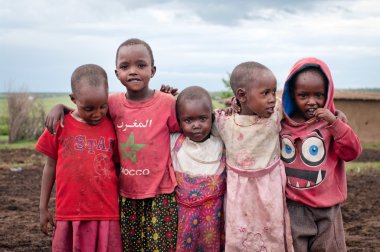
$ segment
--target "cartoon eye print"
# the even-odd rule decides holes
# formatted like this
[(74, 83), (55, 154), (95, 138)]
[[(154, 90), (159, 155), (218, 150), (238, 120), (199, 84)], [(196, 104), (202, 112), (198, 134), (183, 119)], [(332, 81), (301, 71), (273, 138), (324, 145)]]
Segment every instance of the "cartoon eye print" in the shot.
[(294, 161), (296, 157), (296, 153), (295, 148), (293, 144), (290, 139), (286, 138), (282, 138), (282, 145), (281, 152), (282, 160), (287, 163), (290, 163)]
[(324, 143), (320, 138), (316, 137), (311, 137), (307, 139), (302, 143), (302, 150), (301, 157), (303, 161), (306, 165), (312, 166), (316, 166), (320, 164), (324, 161), (326, 153)]

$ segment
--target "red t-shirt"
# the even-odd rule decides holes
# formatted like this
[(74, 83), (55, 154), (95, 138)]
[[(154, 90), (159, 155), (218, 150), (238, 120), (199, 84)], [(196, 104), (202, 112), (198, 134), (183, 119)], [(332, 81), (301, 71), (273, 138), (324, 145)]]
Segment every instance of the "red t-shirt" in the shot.
[(40, 152), (57, 161), (56, 166), (56, 220), (119, 220), (118, 201), (118, 179), (116, 175), (114, 161), (116, 156), (118, 158), (116, 137), (112, 123), (107, 116), (97, 125), (90, 125), (79, 122), (73, 118), (71, 114), (67, 114), (64, 119), (65, 124), (63, 129), (58, 125), (56, 134), (52, 136), (47, 130), (40, 137), (35, 147)]
[(154, 197), (159, 194), (172, 193), (176, 185), (176, 181), (170, 155), (170, 141), (169, 134), (172, 132), (179, 132), (179, 127), (176, 119), (175, 108), (175, 98), (171, 95), (156, 91), (153, 97), (147, 100), (140, 102), (135, 102), (127, 100), (124, 93), (120, 93), (114, 94), (109, 97), (109, 110), (116, 132), (118, 140), (121, 168), (119, 181), (120, 185), (120, 194), (126, 198), (141, 199)]

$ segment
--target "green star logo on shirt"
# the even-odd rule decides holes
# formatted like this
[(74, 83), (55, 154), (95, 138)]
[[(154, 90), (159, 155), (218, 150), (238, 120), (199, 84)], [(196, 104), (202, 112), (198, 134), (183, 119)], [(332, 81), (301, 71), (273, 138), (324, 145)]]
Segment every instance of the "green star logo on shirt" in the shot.
[(136, 152), (143, 148), (146, 145), (144, 144), (136, 144), (135, 145), (133, 131), (129, 136), (127, 141), (123, 145), (121, 142), (120, 144), (122, 151), (122, 160), (129, 158), (133, 163), (137, 163), (136, 154)]

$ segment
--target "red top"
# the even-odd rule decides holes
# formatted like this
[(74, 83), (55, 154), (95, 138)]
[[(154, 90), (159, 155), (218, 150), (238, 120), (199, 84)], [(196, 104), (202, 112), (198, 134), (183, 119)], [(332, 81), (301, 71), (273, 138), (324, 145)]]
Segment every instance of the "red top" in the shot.
[(135, 102), (127, 100), (124, 93), (120, 93), (114, 94), (109, 97), (109, 110), (117, 134), (121, 164), (121, 169), (119, 181), (120, 185), (120, 194), (126, 198), (139, 199), (154, 197), (158, 194), (172, 193), (176, 185), (176, 181), (170, 155), (170, 141), (169, 134), (173, 132), (179, 132), (179, 127), (176, 119), (175, 108), (175, 101), (174, 96), (155, 91), (153, 97), (147, 100), (140, 102)]
[(112, 123), (109, 118), (105, 117), (98, 125), (93, 126), (79, 122), (69, 114), (64, 117), (65, 125), (63, 129), (58, 125), (56, 134), (52, 136), (47, 130), (41, 135), (35, 147), (40, 152), (57, 161), (56, 166), (56, 220), (119, 220), (118, 201), (118, 193), (117, 188), (118, 184), (114, 162), (114, 157), (118, 157), (116, 139), (114, 129)]

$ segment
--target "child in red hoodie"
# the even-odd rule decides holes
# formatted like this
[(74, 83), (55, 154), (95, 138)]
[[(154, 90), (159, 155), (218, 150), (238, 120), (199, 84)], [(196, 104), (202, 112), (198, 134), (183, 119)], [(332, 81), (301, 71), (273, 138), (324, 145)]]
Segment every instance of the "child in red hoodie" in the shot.
[(297, 62), (292, 68), (284, 86), (283, 99), (284, 120), (282, 120), (282, 129), (280, 133), (282, 142), (282, 159), (286, 168), (287, 184), (286, 188), (287, 204), (290, 216), (293, 241), (295, 251), (346, 251), (342, 217), (340, 204), (347, 199), (347, 186), (344, 162), (353, 160), (359, 156), (362, 150), (359, 139), (349, 125), (336, 118), (333, 100), (334, 88), (332, 77), (327, 65), (321, 60), (314, 58), (305, 58)]

